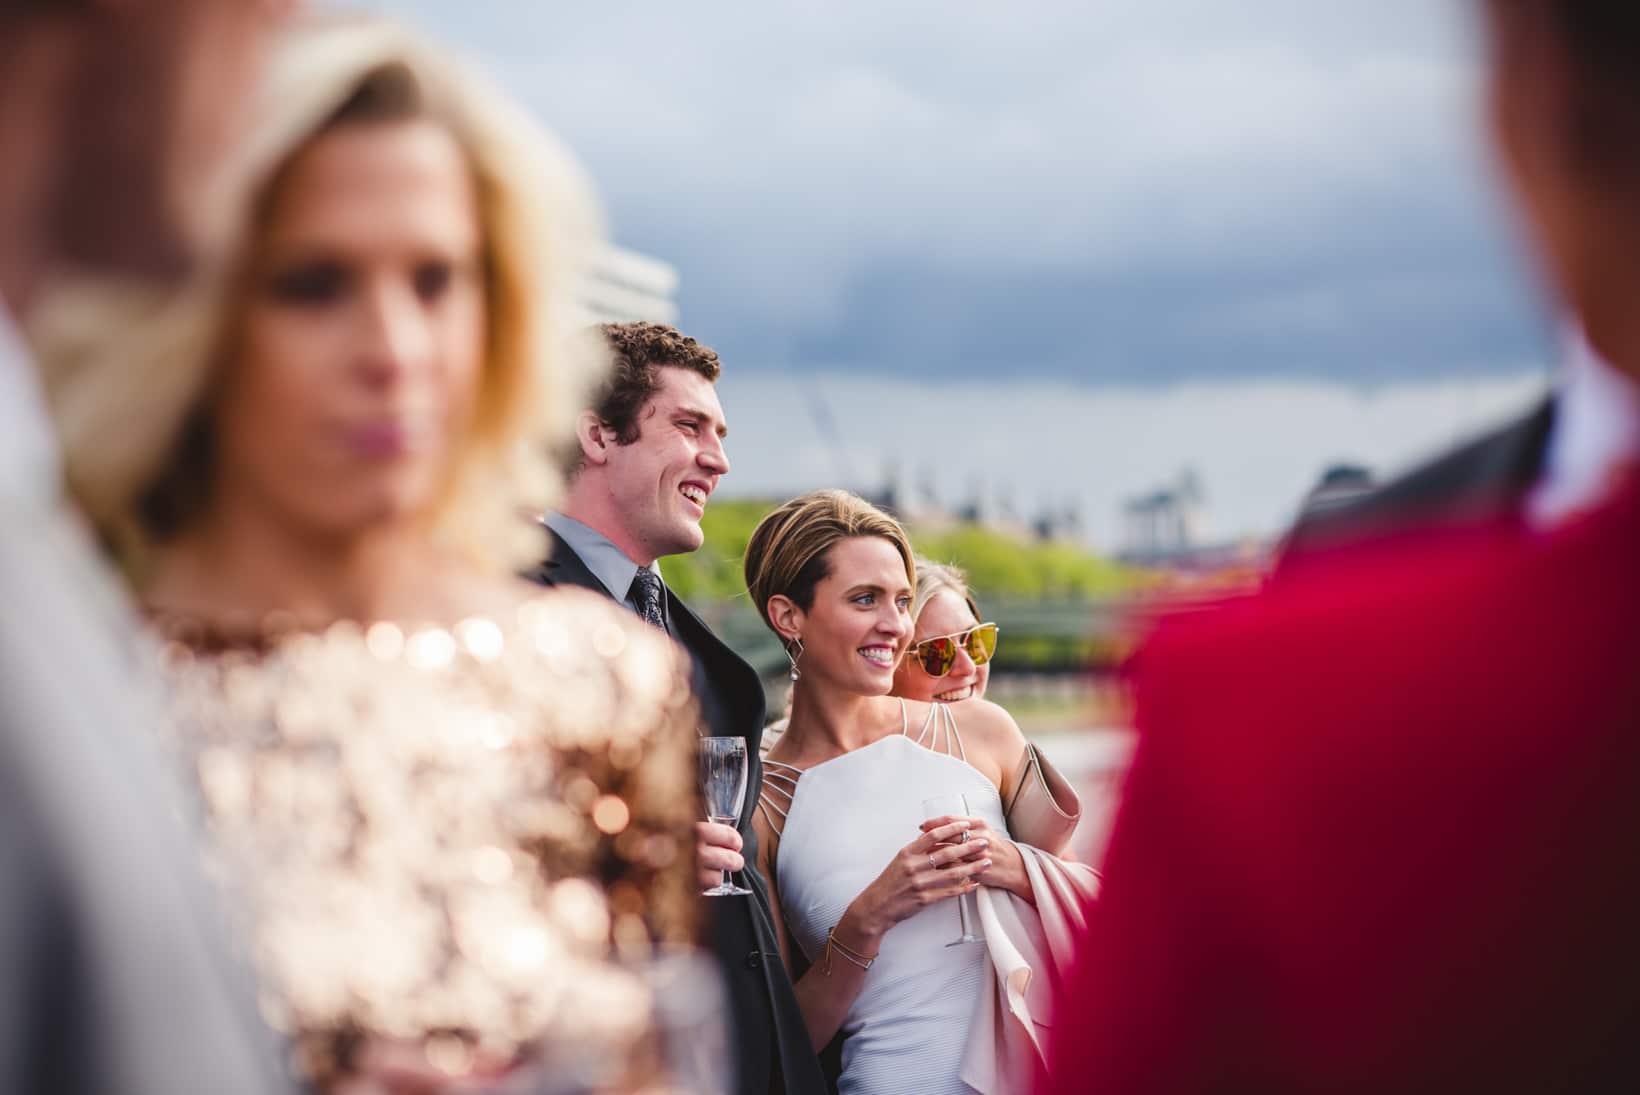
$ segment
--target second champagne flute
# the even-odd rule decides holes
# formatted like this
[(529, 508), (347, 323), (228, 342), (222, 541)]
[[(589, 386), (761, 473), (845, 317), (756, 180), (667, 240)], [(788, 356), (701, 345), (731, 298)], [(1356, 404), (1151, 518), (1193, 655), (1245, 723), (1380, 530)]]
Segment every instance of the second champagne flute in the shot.
[[(745, 739), (738, 737), (702, 737), (699, 743), (699, 760), (700, 780), (709, 821), (733, 827), (737, 825), (746, 796), (748, 776), (748, 759)], [(729, 871), (724, 871), (722, 884), (703, 891), (705, 896), (750, 895), (752, 890), (734, 884)]]
[[(964, 893), (957, 897), (959, 915), (960, 933), (958, 938), (948, 943), (946, 947), (984, 942), (984, 937), (976, 932), (975, 927), (978, 923), (977, 899), (973, 893)], [(922, 804), (926, 821), (943, 816), (964, 817), (971, 816), (965, 796), (960, 794), (938, 795), (924, 800)]]

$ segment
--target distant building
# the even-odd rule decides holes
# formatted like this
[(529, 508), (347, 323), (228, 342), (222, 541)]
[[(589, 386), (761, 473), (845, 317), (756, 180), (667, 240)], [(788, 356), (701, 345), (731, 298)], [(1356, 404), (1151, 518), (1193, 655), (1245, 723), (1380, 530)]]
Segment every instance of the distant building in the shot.
[(1002, 519), (993, 499), (985, 490), (982, 482), (976, 480), (966, 500), (957, 506), (954, 512), (957, 521), (968, 524), (989, 526), (1000, 523)]
[(925, 471), (920, 481), (914, 482), (897, 460), (891, 458), (885, 465), (881, 485), (876, 491), (864, 492), (867, 500), (888, 512), (904, 523), (915, 524), (925, 528), (946, 526), (951, 523), (949, 515), (938, 498), (931, 475)]
[(1202, 545), (1204, 534), (1203, 507), (1205, 496), (1196, 472), (1186, 469), (1172, 485), (1128, 500), (1122, 507), (1121, 557), (1137, 562), (1159, 561), (1187, 554)]
[(1003, 485), (989, 490), (981, 477), (974, 477), (967, 501), (955, 508), (954, 516), (959, 523), (983, 526), (1022, 539), (1032, 536), (1032, 529), (1021, 518), (1014, 503), (1011, 491)]
[(1209, 541), (1204, 518), (1205, 494), (1196, 472), (1187, 469), (1169, 486), (1129, 499), (1123, 506), (1122, 545), (1117, 559), (1129, 564), (1193, 580), (1205, 580), (1218, 589), (1255, 585), (1267, 566), (1271, 544), (1257, 536)]
[(1072, 501), (1059, 508), (1046, 505), (1032, 524), (1037, 539), (1041, 541), (1086, 544), (1087, 536), (1079, 505)]
[(1057, 541), (1089, 547), (1080, 508), (1073, 500), (1060, 507), (1046, 505), (1028, 520), (1007, 489), (987, 490), (983, 478), (973, 478), (967, 500), (953, 508), (942, 501), (934, 469), (925, 466), (914, 479), (897, 461), (892, 459), (886, 463), (880, 488), (866, 492), (867, 500), (923, 532), (943, 531), (959, 525), (981, 526), (1022, 540)]
[(597, 323), (644, 321), (675, 324), (678, 318), (677, 294), (680, 275), (674, 266), (659, 259), (622, 248), (607, 247), (584, 279), (580, 297), (592, 320)]

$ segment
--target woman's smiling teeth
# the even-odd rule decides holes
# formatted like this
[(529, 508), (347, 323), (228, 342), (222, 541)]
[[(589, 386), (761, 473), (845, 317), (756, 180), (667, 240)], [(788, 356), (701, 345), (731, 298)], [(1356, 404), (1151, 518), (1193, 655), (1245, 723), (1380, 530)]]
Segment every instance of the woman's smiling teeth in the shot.
[(974, 689), (972, 685), (966, 685), (958, 689), (936, 694), (933, 699), (939, 702), (957, 702), (972, 697)]
[(876, 666), (881, 668), (892, 669), (894, 662), (894, 648), (886, 645), (873, 645), (858, 649), (861, 655)]

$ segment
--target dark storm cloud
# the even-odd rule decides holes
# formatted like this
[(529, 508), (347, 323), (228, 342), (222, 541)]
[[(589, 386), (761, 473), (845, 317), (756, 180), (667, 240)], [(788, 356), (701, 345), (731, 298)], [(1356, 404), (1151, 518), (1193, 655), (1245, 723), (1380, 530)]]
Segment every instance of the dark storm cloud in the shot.
[(524, 99), (585, 158), (605, 193), (618, 240), (678, 264), (685, 326), (719, 347), (738, 370), (867, 370), (906, 378), (1011, 373), (1104, 382), (1306, 374), (1360, 380), (1515, 369), (1545, 356), (1544, 322), (1531, 303), (1476, 129), (1473, 59), (1458, 0), (1110, 0), (1069, 4), (603, 4), (383, 0), (462, 46)]

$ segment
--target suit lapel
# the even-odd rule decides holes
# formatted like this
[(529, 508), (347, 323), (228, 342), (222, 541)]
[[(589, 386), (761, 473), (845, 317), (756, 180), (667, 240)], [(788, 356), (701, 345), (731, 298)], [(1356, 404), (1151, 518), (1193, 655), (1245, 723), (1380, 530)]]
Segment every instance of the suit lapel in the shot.
[(576, 586), (594, 591), (612, 600), (617, 600), (591, 571), (577, 553), (549, 529), (544, 528), (549, 542), (549, 551), (546, 559), (537, 567), (526, 573), (526, 577), (546, 586), (565, 585)]
[(746, 737), (749, 749), (755, 754), (760, 746), (763, 720), (765, 712), (761, 681), (756, 672), (725, 643), (679, 598), (668, 589), (668, 611), (679, 641), (701, 662), (728, 707), (728, 717), (735, 735)]
[(760, 749), (765, 709), (761, 680), (753, 669), (707, 627), (703, 620), (668, 588), (668, 613), (679, 641), (694, 659), (721, 707), (717, 724), (710, 727), (708, 732), (746, 738), (748, 754), (748, 792), (738, 828), (749, 834), (762, 772)]
[[(761, 763), (759, 752), (765, 711), (761, 680), (753, 669), (709, 629), (703, 620), (667, 587), (667, 611), (678, 641), (692, 659), (706, 683), (724, 709), (709, 732), (746, 738), (749, 758), (748, 796), (742, 811), (740, 830), (747, 833), (756, 802), (756, 788), (760, 785)], [(577, 553), (547, 528), (550, 546), (547, 558), (525, 576), (545, 586), (567, 585), (589, 589), (621, 604), (591, 571)]]

